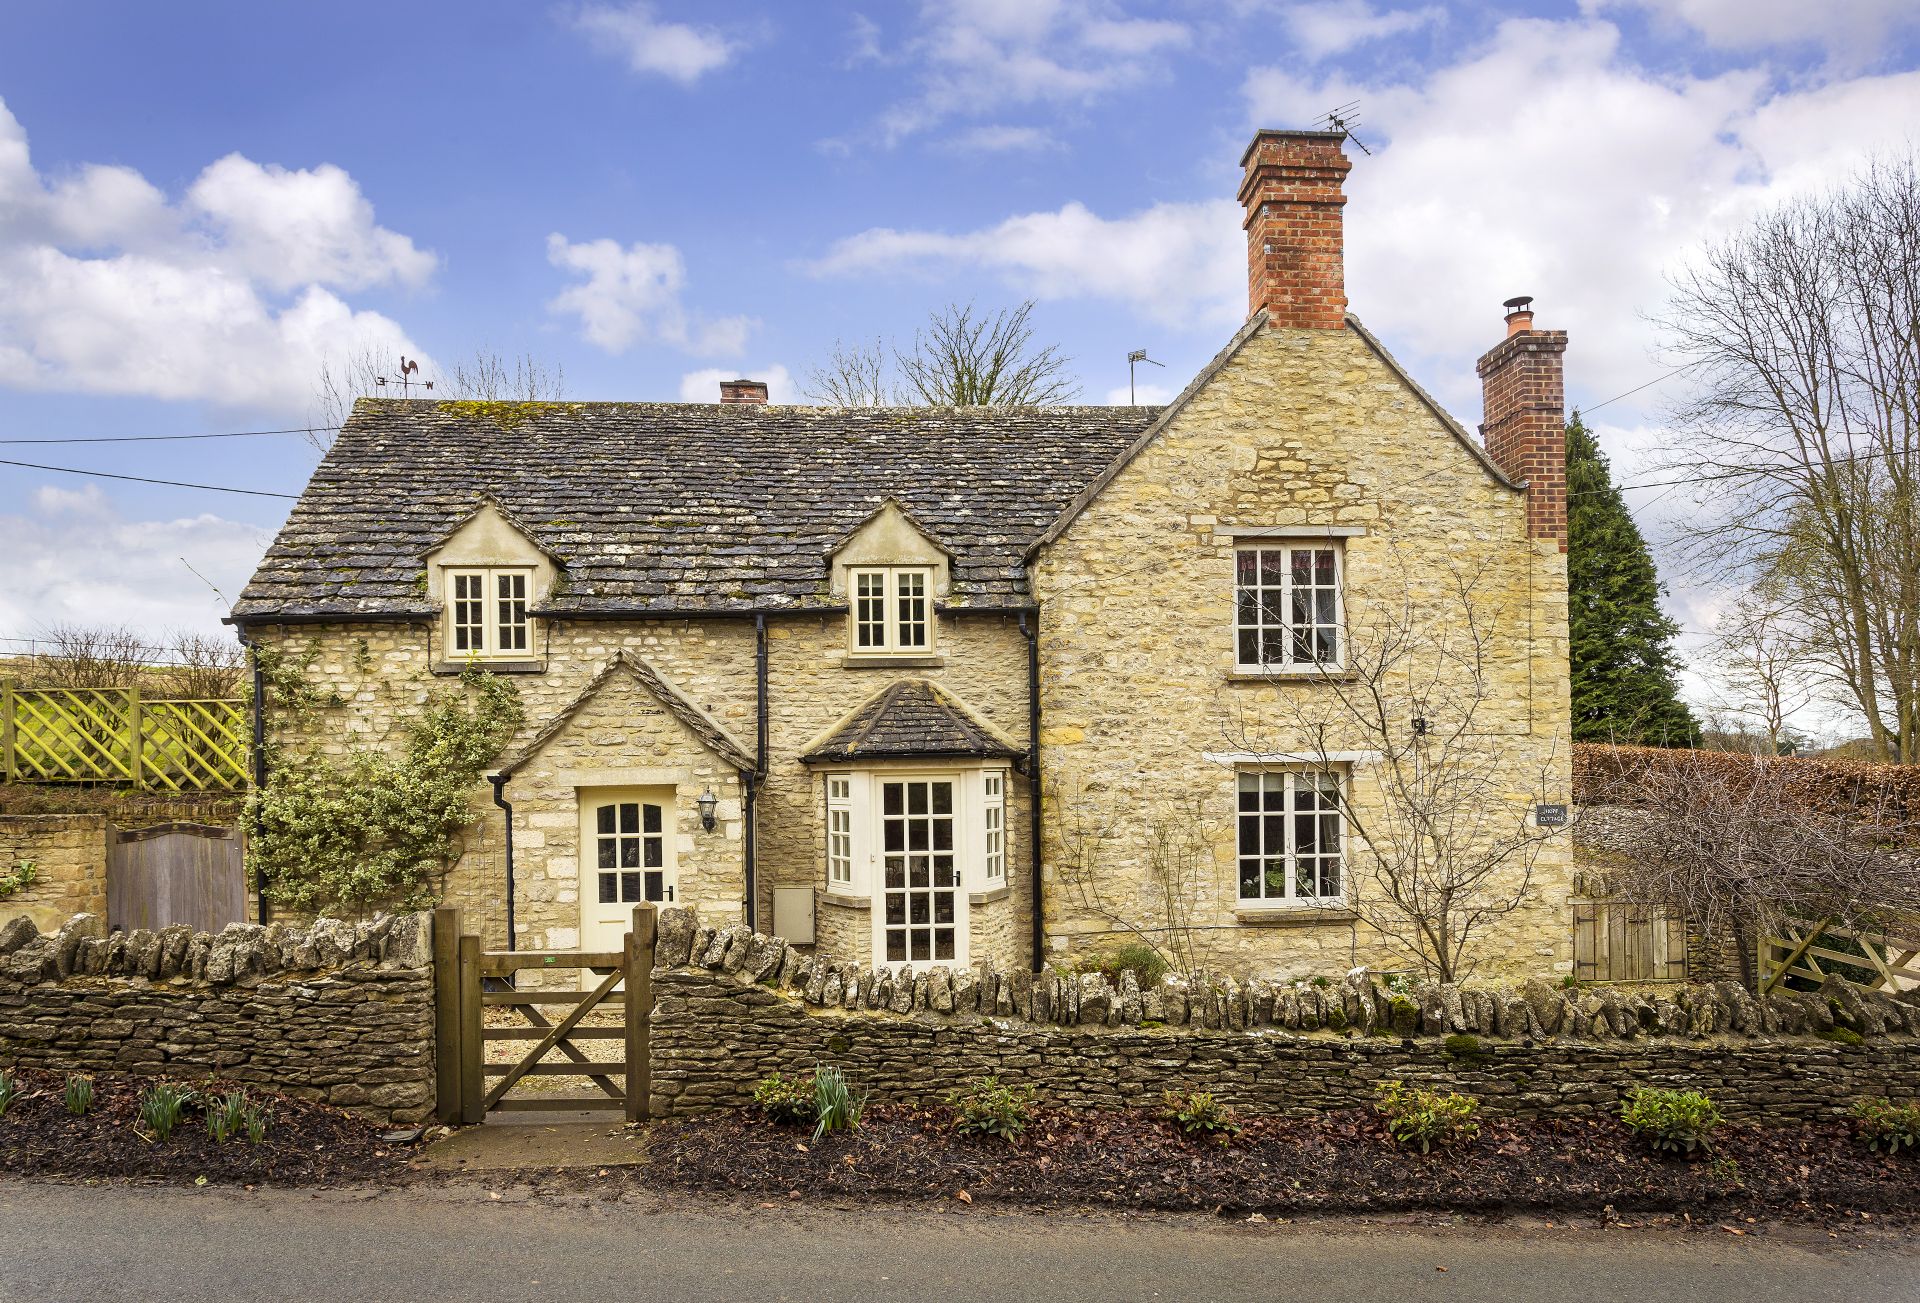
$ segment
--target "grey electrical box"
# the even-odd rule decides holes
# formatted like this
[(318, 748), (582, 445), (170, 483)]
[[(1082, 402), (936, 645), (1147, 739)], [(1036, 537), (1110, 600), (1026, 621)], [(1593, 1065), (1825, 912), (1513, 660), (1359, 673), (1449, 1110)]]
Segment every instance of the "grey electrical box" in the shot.
[(773, 933), (793, 945), (811, 945), (815, 943), (814, 889), (810, 887), (774, 887), (773, 892)]

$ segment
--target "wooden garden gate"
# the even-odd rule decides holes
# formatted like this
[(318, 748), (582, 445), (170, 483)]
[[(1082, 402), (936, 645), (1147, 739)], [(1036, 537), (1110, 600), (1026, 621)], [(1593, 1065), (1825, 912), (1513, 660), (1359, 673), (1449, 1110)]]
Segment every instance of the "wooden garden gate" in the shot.
[(1581, 982), (1625, 982), (1682, 981), (1687, 977), (1685, 921), (1665, 909), (1616, 899), (1596, 899), (1572, 901), (1574, 928), (1574, 977)]
[(139, 829), (113, 831), (108, 839), (107, 914), (110, 928), (156, 930), (176, 923), (189, 925), (197, 931), (214, 932), (245, 919), (246, 893), (240, 838), (235, 828), (186, 823), (170, 823)]
[[(480, 936), (463, 933), (459, 908), (437, 908), (434, 917), (438, 1115), (443, 1122), (456, 1125), (482, 1122), (489, 1111), (575, 1111), (622, 1110), (630, 1123), (649, 1118), (651, 978), (655, 949), (657, 906), (641, 902), (619, 952), (484, 951)], [(600, 1091), (597, 1095), (512, 1095), (513, 1086), (530, 1077), (585, 1077)], [(568, 972), (585, 969), (600, 979), (588, 990), (518, 990), (516, 984), (526, 972)], [(533, 1043), (511, 1063), (487, 1062), (490, 1043)], [(606, 1003), (622, 1011), (620, 1026), (583, 1025), (586, 1017)], [(508, 1010), (525, 1025), (488, 1026), (487, 1009)], [(596, 1059), (586, 1046), (620, 1046), (619, 1060)], [(565, 1058), (559, 1062), (544, 1061), (555, 1051)]]

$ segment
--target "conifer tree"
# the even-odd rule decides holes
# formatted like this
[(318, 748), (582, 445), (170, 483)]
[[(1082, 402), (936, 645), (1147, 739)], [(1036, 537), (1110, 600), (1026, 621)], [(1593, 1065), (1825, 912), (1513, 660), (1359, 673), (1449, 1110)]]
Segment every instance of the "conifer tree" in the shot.
[(1575, 740), (1688, 747), (1698, 743), (1699, 728), (1676, 686), (1677, 661), (1672, 642), (1679, 628), (1659, 607), (1663, 591), (1648, 546), (1612, 479), (1608, 461), (1576, 411), (1568, 425), (1566, 474), (1569, 498), (1569, 606), (1573, 731)]

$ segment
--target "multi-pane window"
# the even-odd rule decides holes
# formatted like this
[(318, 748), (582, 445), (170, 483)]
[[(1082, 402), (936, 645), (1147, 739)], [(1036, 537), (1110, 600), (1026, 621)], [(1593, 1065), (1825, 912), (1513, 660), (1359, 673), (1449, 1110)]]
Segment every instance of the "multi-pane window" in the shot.
[(457, 656), (525, 655), (530, 645), (529, 599), (531, 572), (525, 569), (492, 568), (455, 570), (447, 574), (450, 650)]
[(1239, 774), (1238, 857), (1240, 899), (1249, 901), (1324, 902), (1341, 898), (1343, 818), (1340, 809), (1341, 780), (1339, 774), (1323, 771), (1250, 771)]
[(881, 781), (881, 809), (884, 949), (887, 962), (955, 959), (960, 880), (955, 858), (955, 782), (947, 779), (911, 779)]
[(595, 812), (594, 850), (598, 901), (602, 904), (673, 901), (673, 890), (666, 871), (662, 805), (638, 802), (616, 802), (600, 805)]
[(849, 777), (833, 774), (826, 779), (827, 841), (828, 882), (832, 886), (845, 888), (851, 886), (853, 861), (852, 840), (853, 818)]
[(1240, 547), (1236, 554), (1236, 657), (1241, 667), (1263, 669), (1339, 665), (1341, 649), (1340, 555), (1338, 548), (1324, 544)]
[(1005, 880), (1005, 803), (1004, 774), (1000, 772), (988, 772), (983, 778), (984, 806), (984, 877), (989, 884), (998, 884)]
[(850, 576), (854, 642), (855, 650), (877, 653), (926, 651), (931, 647), (931, 622), (929, 572), (923, 568), (873, 568), (852, 570)]

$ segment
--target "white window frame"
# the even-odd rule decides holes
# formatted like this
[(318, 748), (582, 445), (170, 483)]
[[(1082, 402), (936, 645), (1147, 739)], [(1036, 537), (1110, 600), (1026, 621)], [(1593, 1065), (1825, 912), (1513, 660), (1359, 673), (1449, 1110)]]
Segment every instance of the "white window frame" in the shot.
[[(529, 566), (460, 566), (444, 568), (442, 576), (446, 622), (445, 638), (448, 660), (468, 658), (526, 660), (533, 656), (533, 619), (529, 612), (533, 600), (534, 568)], [(477, 580), (480, 586), (480, 646), (459, 647), (462, 631), (475, 626), (460, 620), (462, 606), (475, 599), (459, 595), (465, 580)], [(518, 582), (519, 593), (501, 594), (501, 582)], [(506, 619), (508, 604), (517, 607), (518, 620)], [(519, 636), (507, 637), (510, 630)]]
[(828, 774), (825, 779), (826, 845), (827, 886), (830, 891), (849, 893), (853, 890), (854, 874), (854, 816), (852, 794), (853, 780), (850, 774)]
[[(1347, 775), (1340, 769), (1251, 767), (1235, 771), (1235, 848), (1234, 865), (1236, 896), (1242, 910), (1344, 907), (1348, 897), (1351, 833), (1346, 820)], [(1310, 855), (1314, 892), (1300, 891), (1302, 865), (1298, 822), (1302, 817), (1316, 821), (1316, 837), (1323, 837), (1330, 822), (1337, 841), (1331, 853), (1321, 848)], [(1261, 892), (1250, 896), (1245, 892), (1247, 861), (1259, 861)], [(1325, 794), (1331, 781), (1332, 808), (1317, 803), (1302, 807), (1299, 799), (1304, 789)], [(1321, 894), (1323, 866), (1332, 859), (1338, 878), (1337, 892)], [(1278, 859), (1282, 878), (1280, 893), (1266, 892), (1266, 877)], [(1259, 809), (1248, 811), (1244, 798), (1251, 782), (1259, 794)], [(1282, 804), (1275, 810), (1265, 805), (1277, 782)], [(1276, 848), (1268, 843), (1277, 817), (1281, 844)], [(1254, 832), (1254, 853), (1248, 854), (1248, 831)]]
[[(1342, 671), (1347, 641), (1344, 596), (1345, 547), (1339, 537), (1265, 537), (1241, 541), (1233, 549), (1233, 610), (1232, 633), (1236, 672), (1248, 674), (1318, 674)], [(1294, 597), (1293, 556), (1298, 553), (1331, 552), (1333, 613), (1331, 621), (1298, 625), (1291, 620)], [(1326, 660), (1297, 658), (1295, 643), (1302, 628), (1314, 631), (1330, 628), (1334, 641), (1334, 657)], [(1243, 655), (1243, 637), (1251, 631), (1257, 642), (1263, 632), (1270, 634), (1279, 631), (1281, 658), (1273, 660), (1246, 660)], [(1260, 553), (1282, 552), (1281, 583), (1273, 588), (1260, 583), (1262, 561)], [(1270, 625), (1259, 618), (1264, 595), (1272, 594), (1283, 619)], [(1256, 583), (1250, 587), (1241, 580), (1242, 558), (1252, 555)], [(1247, 623), (1243, 606), (1243, 593), (1254, 593), (1255, 622)]]
[[(864, 656), (923, 656), (934, 651), (933, 568), (923, 566), (849, 567), (847, 575), (849, 645), (854, 654)], [(862, 636), (877, 624), (882, 640), (862, 643)], [(865, 604), (877, 600), (880, 604), (879, 620), (873, 619)], [(917, 629), (920, 639), (911, 642), (903, 635), (910, 629)], [(877, 581), (877, 592), (867, 587)]]
[(987, 770), (982, 777), (982, 823), (983, 842), (982, 871), (986, 886), (991, 890), (1006, 884), (1006, 770)]

